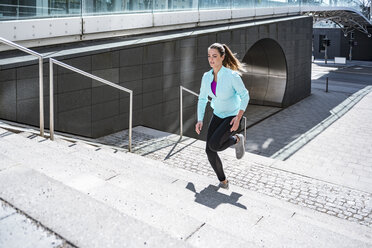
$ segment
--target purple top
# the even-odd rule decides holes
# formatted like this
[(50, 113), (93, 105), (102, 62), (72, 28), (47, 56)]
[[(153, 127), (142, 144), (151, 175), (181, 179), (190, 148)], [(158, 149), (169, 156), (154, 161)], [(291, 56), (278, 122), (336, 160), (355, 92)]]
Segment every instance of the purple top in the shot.
[(214, 95), (216, 96), (216, 89), (217, 83), (214, 79), (211, 84), (211, 89)]

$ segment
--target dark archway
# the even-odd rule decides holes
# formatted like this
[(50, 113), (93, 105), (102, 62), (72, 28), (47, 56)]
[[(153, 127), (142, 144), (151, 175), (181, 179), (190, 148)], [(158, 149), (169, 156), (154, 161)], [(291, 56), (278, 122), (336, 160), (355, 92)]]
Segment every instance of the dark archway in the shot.
[(246, 86), (250, 93), (251, 98), (250, 103), (260, 105), (275, 106), (282, 107), (287, 81), (287, 65), (285, 55), (280, 45), (274, 40), (266, 38), (258, 41), (250, 48), (242, 60), (246, 65), (245, 67), (247, 72), (242, 75), (243, 81), (245, 82)]

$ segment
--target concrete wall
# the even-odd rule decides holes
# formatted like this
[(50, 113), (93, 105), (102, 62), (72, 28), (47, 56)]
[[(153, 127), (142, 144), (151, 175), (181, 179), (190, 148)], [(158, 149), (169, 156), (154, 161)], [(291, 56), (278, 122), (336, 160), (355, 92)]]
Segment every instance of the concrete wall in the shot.
[[(285, 57), (287, 72), (287, 83), (281, 106), (286, 107), (310, 95), (312, 18), (307, 17), (272, 23), (237, 27), (227, 30), (222, 27), (220, 31), (211, 32), (205, 31), (192, 36), (183, 37), (165, 41), (154, 41), (143, 44), (118, 47), (75, 55), (61, 61), (126, 87), (134, 91), (134, 126), (142, 125), (174, 133), (179, 132), (179, 84), (194, 91), (199, 92), (201, 78), (204, 72), (210, 69), (207, 59), (207, 48), (211, 43), (219, 42), (228, 44), (241, 61), (255, 43), (263, 39), (271, 39), (279, 44)], [(55, 68), (55, 130), (91, 137), (98, 137), (128, 128), (128, 94), (101, 84), (61, 68)], [(38, 65), (23, 66), (0, 70), (0, 118), (38, 126)], [(197, 98), (189, 93), (184, 93), (184, 123), (185, 135), (194, 136), (194, 126), (196, 119), (196, 108)], [(48, 102), (48, 68), (45, 64), (45, 95)], [(205, 125), (209, 122), (211, 111), (207, 110)], [(47, 115), (45, 126), (48, 126), (49, 119)], [(44, 112), (48, 113), (48, 103)], [(201, 137), (205, 137), (205, 129)], [(245, 82), (248, 89), (250, 84)], [(254, 93), (251, 98), (255, 98)]]

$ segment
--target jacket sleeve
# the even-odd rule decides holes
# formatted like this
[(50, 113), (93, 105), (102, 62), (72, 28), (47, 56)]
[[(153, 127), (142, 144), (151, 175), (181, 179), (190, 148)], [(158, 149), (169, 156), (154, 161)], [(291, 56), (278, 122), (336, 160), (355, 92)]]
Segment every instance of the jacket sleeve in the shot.
[(246, 89), (244, 84), (240, 76), (236, 71), (234, 74), (233, 72), (233, 78), (232, 83), (233, 81), (233, 86), (238, 96), (240, 97), (241, 101), (240, 106), (240, 110), (241, 110), (245, 111), (248, 104), (249, 100), (250, 99), (248, 90)]
[(203, 121), (205, 110), (208, 100), (208, 95), (207, 88), (205, 80), (205, 76), (203, 76), (201, 84), (200, 93), (198, 99), (197, 113), (198, 121)]

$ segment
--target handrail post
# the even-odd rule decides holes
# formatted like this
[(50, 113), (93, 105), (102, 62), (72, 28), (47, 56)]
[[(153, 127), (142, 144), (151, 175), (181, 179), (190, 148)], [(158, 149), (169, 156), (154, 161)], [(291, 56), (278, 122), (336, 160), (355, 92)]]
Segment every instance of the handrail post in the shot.
[(247, 118), (244, 116), (243, 115), (244, 121), (244, 132), (245, 142), (247, 138), (246, 132), (247, 128)]
[(129, 134), (128, 132), (129, 140), (128, 144), (129, 146), (129, 152), (133, 151), (132, 150), (132, 133), (133, 99), (133, 91), (96, 76), (66, 64), (57, 60), (50, 58), (49, 57), (50, 65), (50, 139), (53, 140), (54, 138), (54, 119), (53, 96), (53, 64), (55, 64), (62, 67), (93, 79), (110, 86), (126, 92), (130, 94), (129, 117)]
[(40, 134), (43, 138), (44, 136), (44, 108), (43, 87), (43, 55), (40, 54), (34, 51), (8, 40), (0, 37), (0, 42), (19, 50), (20, 50), (38, 58), (39, 60), (39, 116)]
[(182, 94), (183, 96), (182, 92), (183, 94), (182, 90), (183, 92), (183, 86), (180, 86), (180, 139), (182, 139), (183, 133), (183, 99)]
[(39, 118), (40, 132), (40, 136), (44, 137), (44, 103), (43, 84), (43, 57), (39, 57), (39, 112)]
[[(183, 90), (185, 90), (185, 91), (190, 93), (198, 97), (200, 96), (197, 93), (182, 86), (180, 86), (180, 138), (184, 137), (183, 136)], [(210, 102), (210, 100), (207, 101)]]
[(129, 113), (130, 111), (129, 116), (129, 142), (128, 140), (129, 148), (129, 152), (132, 152), (132, 115), (133, 105), (132, 107), (133, 99), (133, 92), (130, 92), (130, 104), (128, 105), (130, 105), (129, 109), (130, 107)]
[(50, 84), (49, 86), (50, 90), (49, 97), (50, 115), (49, 120), (50, 138), (52, 140), (54, 140), (54, 95), (53, 82), (54, 78), (53, 71), (53, 59), (51, 58), (49, 58), (49, 70)]

